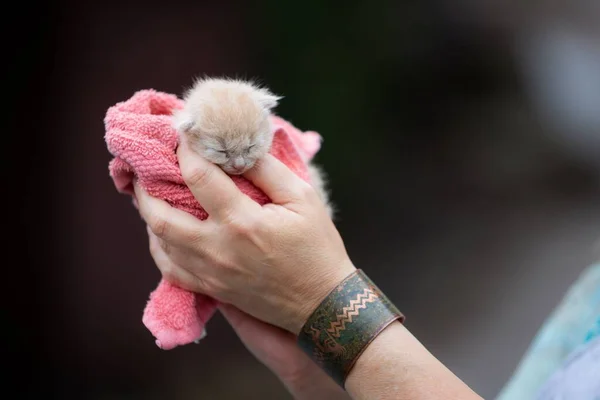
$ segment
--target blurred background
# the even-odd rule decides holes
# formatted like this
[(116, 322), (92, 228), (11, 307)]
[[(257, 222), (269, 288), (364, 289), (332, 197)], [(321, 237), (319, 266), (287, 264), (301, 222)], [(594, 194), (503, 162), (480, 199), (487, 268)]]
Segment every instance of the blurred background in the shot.
[(57, 2), (13, 4), (21, 10), (4, 16), (6, 84), (12, 95), (6, 149), (10, 162), (4, 169), (5, 198), (20, 239), (6, 243), (6, 254), (16, 253), (17, 261), (4, 263), (16, 275), (8, 281), (3, 315), (8, 316), (6, 355), (15, 357), (8, 379), (26, 377), (18, 393), (60, 398), (111, 399), (289, 399), (281, 384), (246, 351), (220, 315), (214, 316), (203, 343), (161, 352), (141, 321), (143, 306), (160, 277), (149, 255), (145, 228), (128, 198), (117, 193), (107, 172), (110, 156), (105, 147), (103, 119), (107, 108), (141, 89), (151, 88), (180, 95), (198, 74), (258, 78), (284, 99), (277, 112), (303, 130), (318, 130), (325, 140), (317, 159), (330, 176), (333, 199), (339, 210), (338, 224), (351, 256), (407, 315), (407, 327), (448, 367), (484, 398), (493, 398), (507, 381), (539, 327), (581, 271), (596, 259), (600, 228), (600, 4), (593, 0), (484, 1), (480, 0), (246, 2), (173, 0), (169, 2)]

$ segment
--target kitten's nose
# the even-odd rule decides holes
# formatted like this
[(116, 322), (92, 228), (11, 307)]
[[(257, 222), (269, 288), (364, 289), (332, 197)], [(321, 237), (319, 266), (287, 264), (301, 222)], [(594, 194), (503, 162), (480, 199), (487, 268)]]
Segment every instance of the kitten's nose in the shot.
[(233, 160), (232, 165), (236, 170), (242, 170), (245, 166), (245, 162), (243, 158), (242, 157), (238, 157)]

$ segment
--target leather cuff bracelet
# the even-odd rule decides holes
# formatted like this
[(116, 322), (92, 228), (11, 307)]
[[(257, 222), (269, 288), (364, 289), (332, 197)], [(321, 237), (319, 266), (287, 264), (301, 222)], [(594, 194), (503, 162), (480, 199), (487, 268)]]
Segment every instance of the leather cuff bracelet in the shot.
[(302, 350), (306, 353), (329, 375), (343, 388), (347, 377), (355, 362), (366, 348), (384, 328), (396, 320), (404, 322), (404, 316), (375, 285), (360, 268), (354, 272), (330, 292), (308, 319), (301, 331), (298, 338), (298, 343)]

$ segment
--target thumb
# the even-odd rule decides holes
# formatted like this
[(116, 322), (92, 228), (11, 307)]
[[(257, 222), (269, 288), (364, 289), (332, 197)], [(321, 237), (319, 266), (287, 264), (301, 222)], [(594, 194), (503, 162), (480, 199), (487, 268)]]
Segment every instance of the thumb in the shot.
[(244, 176), (265, 193), (271, 200), (275, 204), (283, 205), (300, 201), (304, 199), (307, 192), (314, 191), (311, 185), (296, 174), (291, 170), (282, 162), (271, 154), (267, 154), (256, 163), (254, 167), (245, 173)]

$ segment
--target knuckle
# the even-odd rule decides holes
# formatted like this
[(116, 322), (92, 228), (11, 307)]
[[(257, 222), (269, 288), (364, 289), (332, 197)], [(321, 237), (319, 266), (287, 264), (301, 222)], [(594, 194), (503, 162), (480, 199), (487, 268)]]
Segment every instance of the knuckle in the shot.
[(302, 199), (307, 200), (311, 200), (315, 198), (316, 192), (315, 190), (310, 184), (306, 183), (302, 183), (298, 189), (299, 194), (301, 198)]
[(194, 167), (182, 175), (184, 179), (188, 185), (197, 187), (201, 187), (209, 183), (212, 178), (213, 174), (213, 170), (209, 168)]
[(177, 274), (174, 266), (170, 263), (164, 263), (160, 268), (161, 274), (164, 279), (172, 283), (176, 283), (177, 281)]
[(170, 255), (172, 251), (172, 247), (168, 242), (164, 241), (160, 241), (160, 246), (162, 250), (166, 255)]
[(169, 223), (166, 219), (161, 216), (157, 214), (154, 214), (150, 216), (148, 223), (152, 231), (156, 236), (161, 237), (165, 237), (170, 227)]
[(242, 236), (244, 237), (248, 236), (251, 231), (251, 229), (250, 224), (244, 221), (239, 221), (231, 225), (231, 228), (234, 234), (238, 236)]
[(228, 228), (232, 234), (238, 237), (246, 237), (250, 235), (253, 230), (255, 224), (254, 223), (252, 217), (245, 217), (243, 218), (234, 218), (230, 219), (227, 223)]
[(222, 286), (223, 279), (227, 280), (227, 278), (232, 276), (232, 273), (238, 272), (238, 265), (234, 262), (232, 258), (222, 253), (220, 254), (215, 254), (211, 259), (210, 265), (215, 270), (215, 275), (211, 277), (206, 278), (208, 283), (214, 283), (218, 287)]
[(186, 232), (184, 236), (184, 242), (190, 246), (196, 248), (198, 247), (198, 245), (202, 244), (204, 238), (202, 234), (199, 232), (195, 230), (191, 230), (191, 231)]

